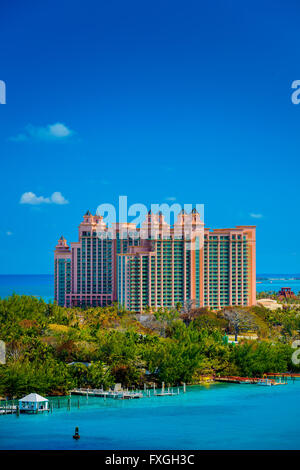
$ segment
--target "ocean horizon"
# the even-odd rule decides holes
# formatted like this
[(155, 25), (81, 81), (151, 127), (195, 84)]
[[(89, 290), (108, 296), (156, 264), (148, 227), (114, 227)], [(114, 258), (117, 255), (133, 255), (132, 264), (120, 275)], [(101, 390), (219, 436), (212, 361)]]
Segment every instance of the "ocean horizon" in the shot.
[[(0, 298), (4, 298), (14, 294), (35, 296), (41, 298), (47, 302), (53, 302), (54, 298), (54, 274), (0, 274)], [(297, 294), (300, 292), (300, 274), (280, 274), (265, 273), (261, 274), (258, 274), (256, 284), (257, 292), (278, 292), (283, 287), (291, 287), (292, 291)]]

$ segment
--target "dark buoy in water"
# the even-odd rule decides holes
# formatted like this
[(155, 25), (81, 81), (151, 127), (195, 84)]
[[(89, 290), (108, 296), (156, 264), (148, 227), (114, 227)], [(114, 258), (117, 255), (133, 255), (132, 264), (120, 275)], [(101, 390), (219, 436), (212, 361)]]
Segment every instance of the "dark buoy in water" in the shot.
[(73, 439), (77, 440), (80, 439), (79, 430), (79, 429), (77, 426), (75, 429), (75, 434), (73, 435)]

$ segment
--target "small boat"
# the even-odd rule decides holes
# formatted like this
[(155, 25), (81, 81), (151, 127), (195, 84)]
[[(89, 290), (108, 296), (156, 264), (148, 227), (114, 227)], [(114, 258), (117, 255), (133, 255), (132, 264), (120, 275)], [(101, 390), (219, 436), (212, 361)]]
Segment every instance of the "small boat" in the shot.
[(122, 396), (123, 399), (134, 399), (143, 398), (143, 394), (140, 392), (130, 392), (126, 391), (128, 392), (124, 392)]
[(262, 386), (270, 386), (274, 385), (274, 381), (273, 381), (269, 379), (263, 379), (259, 380), (256, 384)]

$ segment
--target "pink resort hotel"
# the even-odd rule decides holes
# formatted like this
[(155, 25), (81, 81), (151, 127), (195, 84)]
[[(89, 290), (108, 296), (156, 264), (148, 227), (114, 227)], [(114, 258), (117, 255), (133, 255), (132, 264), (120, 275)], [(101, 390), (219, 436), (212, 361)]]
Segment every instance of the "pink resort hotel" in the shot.
[[(60, 238), (55, 250), (55, 299), (60, 306), (105, 306), (117, 301), (130, 311), (141, 312), (150, 309), (154, 311), (160, 307), (174, 307), (179, 303), (183, 304), (192, 300), (197, 308), (205, 306), (215, 309), (233, 305), (248, 306), (256, 304), (256, 233), (255, 226), (239, 226), (232, 228), (211, 230), (205, 227), (197, 211), (194, 208), (190, 215), (182, 210), (173, 226), (168, 225), (161, 213), (154, 214), (149, 212), (140, 229), (131, 223), (117, 223), (110, 227), (105, 224), (102, 216), (91, 214), (88, 210), (80, 224), (78, 241), (68, 245), (64, 237)], [(189, 223), (185, 224), (187, 218)]]

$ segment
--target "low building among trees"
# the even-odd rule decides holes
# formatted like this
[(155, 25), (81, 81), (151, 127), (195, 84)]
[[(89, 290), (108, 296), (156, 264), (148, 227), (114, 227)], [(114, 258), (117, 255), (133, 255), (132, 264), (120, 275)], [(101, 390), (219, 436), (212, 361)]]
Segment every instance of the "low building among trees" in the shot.
[(36, 413), (46, 411), (48, 411), (48, 407), (49, 403), (48, 399), (47, 399), (36, 393), (32, 393), (28, 395), (19, 400), (19, 406), (20, 412), (31, 412)]

